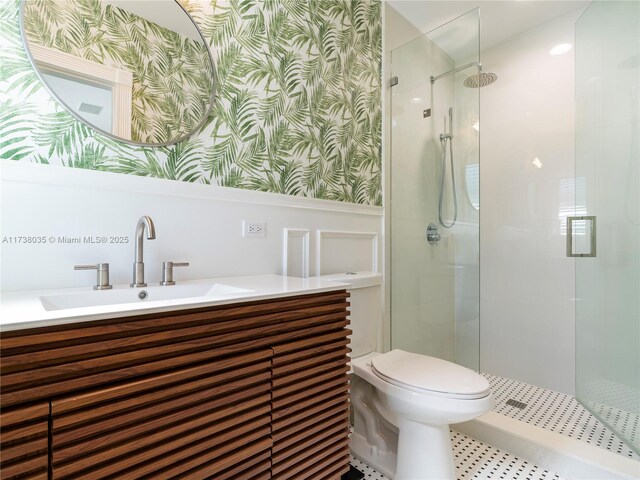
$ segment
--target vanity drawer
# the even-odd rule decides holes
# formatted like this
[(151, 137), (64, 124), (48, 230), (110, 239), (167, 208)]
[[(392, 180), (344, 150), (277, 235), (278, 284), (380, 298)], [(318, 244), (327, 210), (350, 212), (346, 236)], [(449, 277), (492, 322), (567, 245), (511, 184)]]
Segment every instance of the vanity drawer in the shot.
[(76, 395), (59, 398), (52, 401), (52, 478), (92, 479), (111, 478), (125, 479), (152, 478), (224, 478), (227, 474), (244, 479), (244, 470), (268, 472), (268, 455), (272, 442), (270, 438), (270, 371), (272, 351), (268, 348), (253, 352), (234, 355), (211, 362), (198, 364)]
[(4, 480), (21, 479), (39, 479), (46, 480), (48, 473), (48, 445), (49, 415), (50, 407), (48, 402), (41, 402), (31, 406), (8, 409), (3, 409), (0, 415), (0, 479)]

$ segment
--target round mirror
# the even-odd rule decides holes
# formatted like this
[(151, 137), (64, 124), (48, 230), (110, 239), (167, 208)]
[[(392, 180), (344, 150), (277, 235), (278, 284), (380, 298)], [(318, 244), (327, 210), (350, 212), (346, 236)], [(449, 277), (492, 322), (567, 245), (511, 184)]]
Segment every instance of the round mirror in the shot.
[(97, 130), (119, 140), (138, 145), (155, 146), (169, 145), (185, 139), (204, 124), (212, 108), (214, 96), (214, 68), (211, 53), (199, 29), (181, 5), (174, 0), (24, 0), (21, 6), (22, 33), (29, 57), (41, 79), (53, 96), (77, 118)]

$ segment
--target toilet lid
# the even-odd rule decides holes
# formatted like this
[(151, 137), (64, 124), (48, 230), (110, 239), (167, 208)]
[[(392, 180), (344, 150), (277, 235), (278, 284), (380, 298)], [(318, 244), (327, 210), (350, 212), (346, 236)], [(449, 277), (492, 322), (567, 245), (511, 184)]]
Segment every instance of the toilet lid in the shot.
[(371, 360), (372, 369), (375, 374), (390, 382), (411, 390), (433, 393), (450, 397), (471, 399), (484, 397), (490, 393), (490, 386), (488, 380), (472, 370), (447, 361), (432, 357), (407, 352), (400, 350), (393, 351), (377, 356)]

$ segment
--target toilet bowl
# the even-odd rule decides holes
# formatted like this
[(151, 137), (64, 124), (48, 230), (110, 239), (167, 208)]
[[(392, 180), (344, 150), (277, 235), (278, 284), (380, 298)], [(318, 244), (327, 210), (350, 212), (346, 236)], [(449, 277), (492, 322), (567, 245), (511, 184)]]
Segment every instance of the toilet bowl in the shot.
[(449, 425), (470, 420), (487, 412), (493, 407), (493, 400), (487, 380), (473, 371), (444, 360), (397, 350), (384, 354), (372, 353), (352, 360), (353, 373), (357, 376), (352, 382), (352, 403), (354, 410), (354, 430), (351, 441), (351, 448), (354, 455), (386, 475), (396, 480), (421, 480), (425, 479), (456, 480), (449, 429)]
[(381, 473), (395, 480), (456, 480), (449, 429), (449, 425), (473, 419), (489, 411), (494, 404), (488, 381), (476, 372), (447, 361), (423, 355), (397, 350), (382, 354), (375, 351), (381, 343), (381, 275), (369, 272), (351, 272), (347, 274), (326, 275), (327, 279), (350, 284), (351, 356), (351, 398), (354, 424), (350, 444), (352, 454)]

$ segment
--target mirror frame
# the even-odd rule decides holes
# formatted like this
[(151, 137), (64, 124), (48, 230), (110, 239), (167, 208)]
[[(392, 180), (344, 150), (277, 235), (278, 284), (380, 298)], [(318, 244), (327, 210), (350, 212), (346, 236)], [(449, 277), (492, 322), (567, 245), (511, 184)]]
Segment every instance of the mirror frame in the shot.
[(217, 76), (216, 75), (216, 66), (212, 52), (201, 30), (193, 18), (178, 0), (172, 0), (187, 16), (196, 29), (205, 46), (211, 65), (212, 73), (211, 84), (212, 88), (208, 106), (202, 120), (197, 125), (192, 128), (190, 132), (170, 141), (159, 143), (148, 143), (135, 141), (130, 139), (126, 139), (105, 131), (93, 125), (68, 106), (55, 92), (44, 78), (38, 67), (30, 46), (25, 27), (25, 8), (28, 0), (21, 0), (19, 13), (21, 36), (27, 56), (37, 76), (50, 94), (57, 102), (63, 106), (68, 113), (83, 124), (95, 131), (116, 141), (139, 147), (168, 147), (184, 141), (188, 139), (201, 130), (205, 126), (211, 115), (216, 97)]

